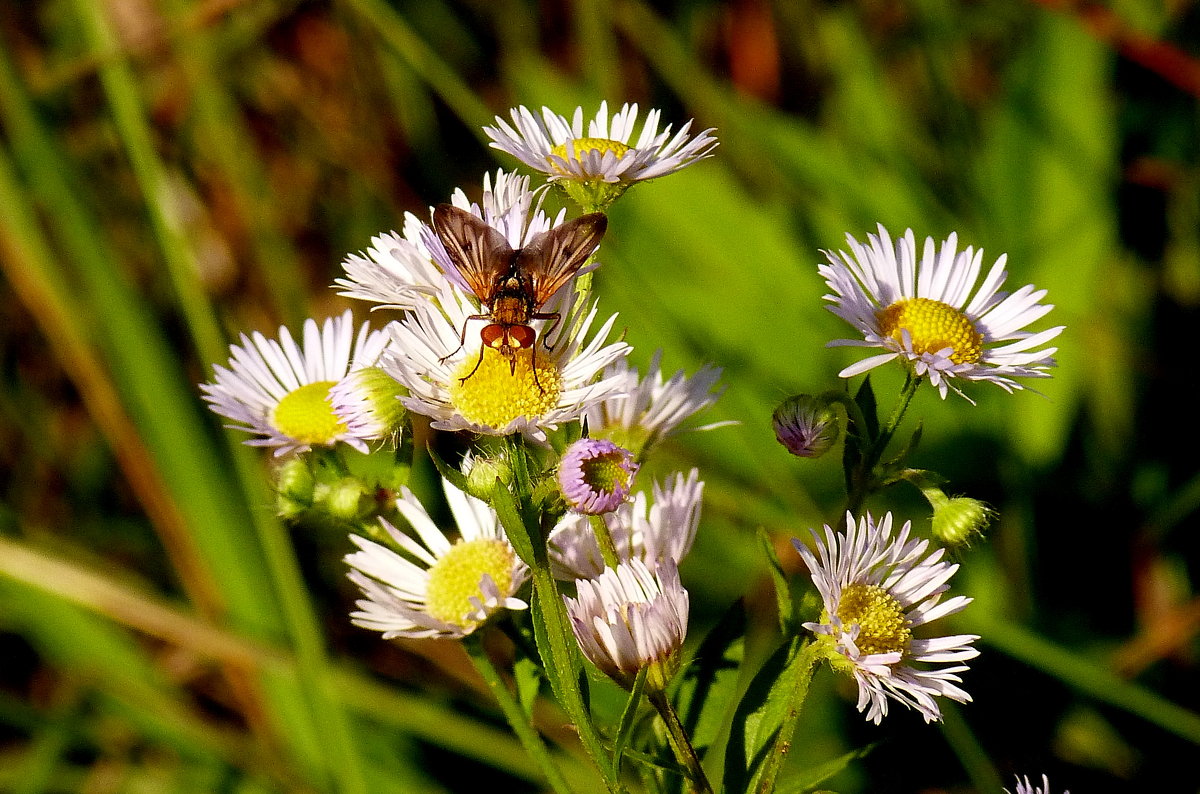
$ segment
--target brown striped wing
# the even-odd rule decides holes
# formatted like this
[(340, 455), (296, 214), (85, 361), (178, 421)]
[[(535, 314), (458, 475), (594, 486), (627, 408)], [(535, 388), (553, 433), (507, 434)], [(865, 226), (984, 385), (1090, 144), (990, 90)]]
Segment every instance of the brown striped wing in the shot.
[(580, 269), (599, 244), (606, 230), (607, 220), (603, 213), (592, 213), (570, 221), (537, 236), (524, 248), (519, 251), (516, 260), (516, 270), (528, 277), (532, 287), (535, 311), (539, 308)]
[(501, 233), (473, 214), (448, 204), (440, 204), (433, 211), (433, 229), (443, 244), (449, 257), (474, 295), (485, 305), (490, 307), (501, 280), (509, 272), (516, 254)]

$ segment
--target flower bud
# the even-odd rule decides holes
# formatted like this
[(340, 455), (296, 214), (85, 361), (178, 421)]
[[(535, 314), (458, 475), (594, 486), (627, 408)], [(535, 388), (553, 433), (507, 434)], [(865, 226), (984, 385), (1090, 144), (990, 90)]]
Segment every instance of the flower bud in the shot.
[(816, 458), (825, 454), (836, 442), (840, 433), (840, 426), (836, 411), (831, 404), (811, 395), (801, 394), (787, 399), (773, 411), (772, 419), (776, 438), (790, 452), (798, 457)]
[(581, 438), (568, 447), (559, 464), (557, 478), (567, 505), (576, 512), (591, 515), (599, 515), (614, 510), (628, 498), (634, 477), (639, 467), (629, 451), (608, 440)]
[(320, 506), (333, 518), (348, 521), (353, 521), (361, 518), (364, 512), (364, 498), (372, 495), (374, 489), (368, 490), (364, 483), (352, 477), (348, 477), (336, 481), (322, 488)]
[(408, 413), (399, 398), (408, 394), (403, 386), (379, 367), (365, 367), (351, 372), (330, 389), (329, 396), (335, 414), (347, 427), (347, 432), (361, 439), (382, 439), (396, 436), (403, 428)]
[(481, 457), (471, 456), (464, 459), (462, 468), (466, 479), (466, 493), (478, 499), (490, 503), (498, 487), (508, 487), (512, 483), (513, 473), (511, 467), (507, 461), (499, 457)]
[(934, 512), (932, 522), (932, 530), (935, 537), (948, 546), (968, 545), (973, 537), (982, 535), (996, 514), (995, 510), (983, 502), (972, 498), (960, 496), (946, 499), (939, 504), (934, 504)]
[(281, 517), (290, 519), (298, 517), (312, 506), (314, 495), (314, 478), (307, 459), (298, 456), (287, 459), (277, 470), (277, 512)]

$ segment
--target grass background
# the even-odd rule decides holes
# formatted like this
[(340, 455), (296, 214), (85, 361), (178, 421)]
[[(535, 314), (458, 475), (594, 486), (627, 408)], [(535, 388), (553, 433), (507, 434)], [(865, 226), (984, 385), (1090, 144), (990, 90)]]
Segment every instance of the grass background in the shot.
[[(864, 724), (829, 673), (820, 673), (791, 757), (799, 769), (873, 741), (875, 750), (828, 785), (841, 792), (995, 791), (1014, 774), (1050, 774), (1056, 791), (1198, 790), (1189, 755), (1200, 740), (1197, 681), (1197, 506), (1194, 335), (1200, 288), (1200, 10), (1195, 3), (863, 2), (546, 1), (47, 0), (4, 5), (0, 28), (0, 790), (16, 792), (468, 791), (482, 778), (501, 791), (539, 791), (538, 774), (506, 731), (454, 643), (383, 643), (345, 619), (354, 594), (344, 579), (345, 536), (289, 531), (273, 518), (268, 461), (221, 429), (196, 392), (237, 334), (335, 314), (348, 304), (329, 288), (343, 257), (462, 186), (476, 196), (483, 171), (517, 164), (486, 146), (478, 127), (515, 104), (592, 111), (601, 99), (662, 108), (666, 121), (718, 128), (717, 157), (632, 191), (614, 207), (598, 284), (604, 308), (620, 312), (639, 367), (661, 346), (666, 369), (723, 366), (728, 392), (706, 419), (739, 419), (739, 426), (673, 439), (652, 462), (652, 474), (698, 465), (708, 485), (701, 534), (683, 570), (701, 627), (736, 597), (762, 591), (755, 530), (786, 540), (834, 517), (840, 474), (833, 460), (794, 461), (771, 438), (769, 411), (789, 393), (825, 390), (854, 353), (823, 346), (847, 330), (822, 307), (818, 252), (885, 225), (1007, 253), (1011, 282), (1048, 288), (1062, 334), (1058, 369), (1037, 395), (976, 388), (977, 407), (922, 392), (911, 412), (926, 428), (917, 460), (1001, 511), (989, 538), (963, 554), (957, 586), (977, 599), (954, 628), (984, 635), (966, 684), (976, 702), (950, 711), (942, 729), (896, 712), (879, 728)], [(873, 504), (927, 525), (927, 506), (899, 489)], [(573, 780), (595, 780), (576, 754), (565, 756)], [(550, 714), (543, 726), (569, 749), (570, 735)], [(885, 372), (876, 390), (894, 394), (899, 378)]]

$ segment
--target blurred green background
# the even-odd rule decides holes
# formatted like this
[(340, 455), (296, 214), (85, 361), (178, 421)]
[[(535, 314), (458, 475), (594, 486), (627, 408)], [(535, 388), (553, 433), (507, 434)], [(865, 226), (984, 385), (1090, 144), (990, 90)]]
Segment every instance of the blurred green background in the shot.
[[(850, 330), (822, 307), (818, 252), (885, 226), (984, 247), (987, 261), (1008, 252), (1011, 289), (1034, 282), (1058, 308), (1038, 328), (1063, 323), (1058, 368), (1037, 394), (974, 388), (977, 405), (923, 391), (910, 413), (926, 430), (916, 461), (1001, 510), (989, 537), (962, 554), (956, 588), (977, 598), (953, 628), (984, 636), (965, 685), (976, 699), (933, 728), (896, 709), (879, 728), (863, 723), (846, 688), (822, 671), (791, 756), (799, 769), (875, 741), (874, 751), (826, 785), (841, 792), (995, 792), (1015, 774), (1049, 774), (1055, 791), (1198, 791), (1197, 540), (1196, 306), (1200, 296), (1200, 6), (1193, 2), (857, 2), (576, 0), (343, 0), (337, 3), (269, 0), (2, 0), (0, 38), (0, 791), (23, 792), (476, 791), (541, 791), (541, 783), (454, 643), (387, 643), (347, 622), (354, 591), (344, 580), (345, 535), (286, 530), (273, 518), (268, 459), (221, 429), (197, 394), (237, 334), (332, 315), (350, 304), (329, 289), (344, 256), (461, 187), (476, 198), (484, 171), (518, 164), (487, 146), (478, 127), (517, 104), (592, 114), (601, 99), (661, 108), (666, 122), (718, 128), (716, 157), (630, 192), (614, 206), (598, 282), (603, 310), (620, 312), (639, 368), (661, 347), (666, 370), (721, 365), (728, 391), (704, 420), (737, 419), (740, 425), (672, 439), (651, 463), (652, 475), (698, 465), (708, 486), (700, 537), (683, 570), (699, 632), (740, 595), (767, 609), (754, 531), (766, 528), (787, 556), (787, 538), (834, 519), (840, 500), (837, 462), (792, 460), (771, 436), (770, 410), (789, 393), (826, 390), (855, 353), (823, 346)], [(872, 504), (928, 528), (928, 505), (899, 488)], [(549, 711), (542, 727), (570, 751), (570, 731)], [(567, 769), (584, 791), (595, 779), (575, 753)], [(899, 372), (882, 372), (875, 386), (886, 402)]]

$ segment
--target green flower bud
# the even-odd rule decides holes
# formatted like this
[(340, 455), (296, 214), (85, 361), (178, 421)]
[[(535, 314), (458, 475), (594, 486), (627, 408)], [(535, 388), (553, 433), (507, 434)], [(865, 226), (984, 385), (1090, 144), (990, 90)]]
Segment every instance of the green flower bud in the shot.
[(464, 461), (464, 472), (466, 479), (466, 490), (468, 494), (486, 502), (491, 503), (497, 488), (511, 485), (513, 477), (513, 471), (507, 461), (502, 458), (484, 457), (471, 457)]
[(308, 459), (298, 456), (287, 459), (277, 470), (277, 512), (281, 517), (289, 519), (297, 518), (312, 506), (314, 498), (314, 480)]
[(981, 536), (996, 515), (996, 511), (985, 503), (972, 498), (960, 496), (946, 499), (939, 504), (934, 504), (934, 512), (932, 522), (934, 536), (948, 546), (968, 545), (974, 536)]

